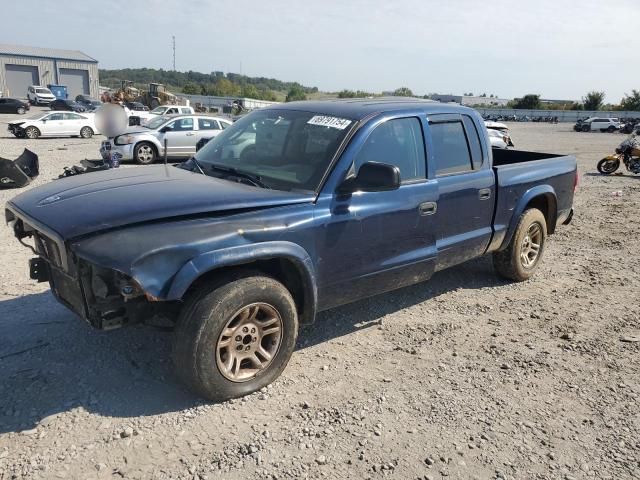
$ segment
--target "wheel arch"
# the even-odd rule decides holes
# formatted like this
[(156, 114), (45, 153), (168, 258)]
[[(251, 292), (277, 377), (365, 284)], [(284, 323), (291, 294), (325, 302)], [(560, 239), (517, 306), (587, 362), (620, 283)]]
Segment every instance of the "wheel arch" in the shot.
[(543, 214), (546, 221), (548, 234), (553, 234), (555, 230), (557, 218), (557, 197), (553, 188), (549, 185), (539, 185), (527, 191), (521, 198), (514, 209), (507, 233), (504, 238), (499, 250), (505, 249), (509, 244), (514, 234), (520, 217), (524, 211), (530, 208), (538, 208)]
[(303, 247), (287, 242), (265, 242), (258, 245), (236, 247), (222, 251), (214, 251), (201, 254), (187, 262), (174, 276), (169, 287), (166, 300), (182, 300), (193, 290), (204, 284), (222, 277), (232, 271), (241, 269), (258, 271), (270, 276), (281, 282), (288, 289), (295, 300), (301, 323), (308, 324), (314, 322), (317, 306), (317, 289), (311, 260)]

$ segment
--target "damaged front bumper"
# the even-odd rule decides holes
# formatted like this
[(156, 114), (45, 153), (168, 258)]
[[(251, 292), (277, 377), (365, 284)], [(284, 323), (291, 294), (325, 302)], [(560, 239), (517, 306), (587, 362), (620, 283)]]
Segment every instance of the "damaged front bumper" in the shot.
[[(89, 323), (92, 327), (102, 330), (109, 330), (133, 323), (167, 324), (174, 321), (177, 311), (173, 302), (158, 302), (156, 298), (149, 297), (135, 281), (124, 273), (88, 262), (67, 250), (65, 243), (57, 234), (21, 212), (15, 206), (9, 205), (5, 211), (6, 221), (12, 228), (16, 237), (23, 244), (33, 250), (37, 257), (30, 260), (30, 277), (39, 282), (49, 282), (54, 297), (62, 304)], [(32, 239), (33, 245), (26, 244), (24, 239)]]

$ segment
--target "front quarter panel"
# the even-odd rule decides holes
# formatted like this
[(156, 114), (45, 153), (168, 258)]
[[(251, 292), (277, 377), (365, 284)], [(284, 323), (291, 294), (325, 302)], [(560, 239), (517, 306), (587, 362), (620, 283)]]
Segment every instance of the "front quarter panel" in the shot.
[(257, 259), (276, 258), (288, 258), (294, 260), (299, 268), (303, 268), (315, 291), (313, 268), (315, 253), (313, 203), (290, 206), (262, 209), (240, 214), (214, 217), (196, 218), (132, 226), (76, 241), (71, 246), (73, 252), (80, 258), (103, 267), (117, 270), (133, 278), (150, 297), (159, 300), (179, 300), (198, 277), (216, 268), (246, 263)]

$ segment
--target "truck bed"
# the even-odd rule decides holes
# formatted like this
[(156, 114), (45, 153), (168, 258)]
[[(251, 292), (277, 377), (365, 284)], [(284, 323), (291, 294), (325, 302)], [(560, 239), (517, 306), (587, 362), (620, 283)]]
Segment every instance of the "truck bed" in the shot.
[(562, 155), (545, 153), (516, 150), (498, 149), (497, 148), (492, 150), (493, 156), (493, 166), (496, 167), (518, 163), (529, 162), (533, 161), (550, 159), (562, 157)]
[(561, 223), (570, 216), (576, 182), (577, 164), (575, 156), (513, 150), (493, 149), (493, 168), (496, 178), (496, 211), (494, 221), (494, 236), (490, 249), (495, 249), (505, 245), (513, 231), (512, 215), (518, 216), (530, 198), (536, 195), (544, 195), (548, 202), (548, 208), (558, 213), (548, 226), (549, 233), (553, 233), (556, 223)]

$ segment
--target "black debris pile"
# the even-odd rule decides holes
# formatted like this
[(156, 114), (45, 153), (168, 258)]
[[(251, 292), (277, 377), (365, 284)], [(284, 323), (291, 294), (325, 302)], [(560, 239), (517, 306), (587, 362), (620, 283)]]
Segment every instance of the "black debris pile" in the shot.
[(39, 164), (38, 155), (26, 148), (16, 160), (11, 160), (0, 157), (0, 189), (21, 188), (29, 184), (35, 178), (39, 175)]

